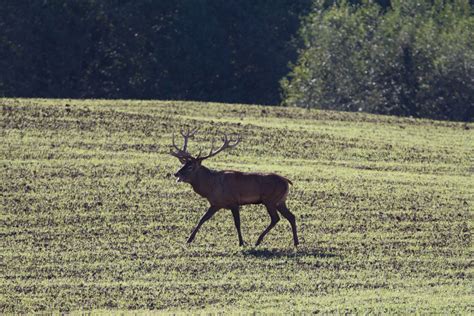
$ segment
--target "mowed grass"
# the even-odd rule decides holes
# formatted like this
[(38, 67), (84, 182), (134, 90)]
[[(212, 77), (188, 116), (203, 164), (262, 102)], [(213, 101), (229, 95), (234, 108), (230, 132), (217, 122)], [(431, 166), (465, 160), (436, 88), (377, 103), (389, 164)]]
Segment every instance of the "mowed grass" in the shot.
[[(472, 232), (474, 126), (469, 124), (288, 108), (183, 102), (87, 100), (0, 99), (2, 106), (1, 128), (0, 313), (25, 313), (47, 311), (111, 311), (142, 310), (213, 312), (317, 312), (472, 313)], [(222, 210), (203, 226), (192, 245), (186, 244), (186, 239), (206, 209), (207, 202), (194, 193), (189, 185), (175, 182), (173, 174), (179, 166), (178, 160), (169, 155), (171, 135), (183, 126), (200, 127), (200, 133), (189, 146), (193, 152), (210, 147), (211, 139), (220, 132), (241, 133), (244, 139), (236, 149), (221, 154), (204, 163), (211, 168), (280, 173), (293, 181), (287, 204), (296, 216), (301, 244), (297, 249), (293, 248), (290, 226), (286, 220), (280, 221), (258, 248), (252, 245), (270, 221), (264, 206), (244, 206), (241, 213), (243, 235), (248, 245), (240, 248), (230, 211)]]

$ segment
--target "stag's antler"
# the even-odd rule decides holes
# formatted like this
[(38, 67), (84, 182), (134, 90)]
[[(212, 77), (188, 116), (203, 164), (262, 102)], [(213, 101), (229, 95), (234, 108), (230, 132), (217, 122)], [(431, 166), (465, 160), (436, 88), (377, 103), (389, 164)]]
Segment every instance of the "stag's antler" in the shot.
[(236, 139), (229, 138), (227, 134), (224, 133), (222, 139), (223, 143), (221, 147), (216, 150), (214, 150), (214, 141), (212, 142), (211, 149), (208, 155), (201, 157), (199, 153), (197, 159), (202, 160), (212, 157), (216, 155), (222, 151), (228, 148), (233, 148), (237, 146), (241, 140), (241, 135), (237, 135)]
[(171, 150), (170, 153), (173, 156), (179, 159), (182, 164), (186, 163), (189, 160), (194, 158), (191, 155), (187, 150), (188, 140), (194, 136), (198, 130), (197, 128), (192, 129), (188, 128), (186, 129), (188, 130), (181, 129), (180, 133), (184, 139), (183, 147), (181, 150), (175, 143), (175, 139), (174, 134), (173, 132), (172, 145), (176, 151)]

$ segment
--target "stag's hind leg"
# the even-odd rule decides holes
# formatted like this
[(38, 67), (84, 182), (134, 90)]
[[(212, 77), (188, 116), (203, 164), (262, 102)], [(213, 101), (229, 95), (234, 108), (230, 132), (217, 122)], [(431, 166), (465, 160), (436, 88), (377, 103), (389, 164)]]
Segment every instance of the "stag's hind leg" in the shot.
[(297, 234), (296, 222), (294, 214), (290, 212), (285, 203), (285, 201), (277, 206), (278, 211), (280, 212), (282, 216), (286, 218), (289, 222), (291, 226), (293, 235), (294, 244), (296, 247), (299, 243), (299, 242)]
[(271, 222), (269, 225), (262, 233), (259, 237), (256, 243), (256, 246), (258, 246), (262, 241), (266, 234), (277, 224), (280, 219), (279, 217), (275, 206), (267, 205), (265, 205), (271, 218)]
[(240, 223), (240, 217), (239, 208), (237, 205), (236, 207), (232, 207), (231, 209), (233, 216), (235, 225), (238, 235), (239, 241), (239, 245), (243, 247), (244, 243), (241, 232)]

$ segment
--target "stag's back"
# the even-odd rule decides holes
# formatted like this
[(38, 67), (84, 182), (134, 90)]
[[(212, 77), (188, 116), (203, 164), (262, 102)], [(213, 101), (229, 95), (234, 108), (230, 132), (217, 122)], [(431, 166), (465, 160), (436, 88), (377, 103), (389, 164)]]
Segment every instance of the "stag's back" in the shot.
[(289, 180), (276, 174), (270, 173), (248, 173), (226, 170), (228, 171), (222, 171), (217, 174), (218, 178), (218, 182), (216, 188), (216, 197), (220, 197), (220, 204), (224, 206), (232, 205), (261, 204), (278, 205), (284, 202), (289, 190)]

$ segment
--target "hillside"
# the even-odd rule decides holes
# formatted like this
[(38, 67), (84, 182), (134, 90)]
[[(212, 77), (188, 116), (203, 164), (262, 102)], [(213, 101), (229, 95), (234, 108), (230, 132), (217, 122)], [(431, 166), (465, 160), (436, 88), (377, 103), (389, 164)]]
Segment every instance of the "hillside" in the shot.
[[(472, 310), (472, 211), (474, 188), (472, 177), (474, 126), (459, 123), (291, 108), (184, 102), (93, 100), (0, 99), (2, 106), (1, 133), (1, 187), (2, 197), (0, 243), (2, 262), (0, 273), (0, 313), (50, 311), (107, 310), (334, 312), (467, 313)], [(278, 172), (293, 181), (287, 204), (296, 215), (301, 244), (296, 250), (292, 245), (290, 225), (281, 220), (258, 248), (253, 246), (259, 234), (270, 222), (264, 206), (245, 206), (241, 213), (243, 236), (249, 246), (239, 247), (230, 211), (222, 210), (203, 226), (192, 245), (185, 244), (187, 237), (206, 209), (207, 203), (193, 192), (189, 185), (175, 182), (173, 174), (179, 166), (179, 162), (168, 154), (172, 134), (185, 125), (200, 127), (200, 133), (190, 145), (193, 152), (209, 147), (211, 136), (219, 132), (240, 133), (244, 138), (237, 148), (206, 161), (209, 168)]]

